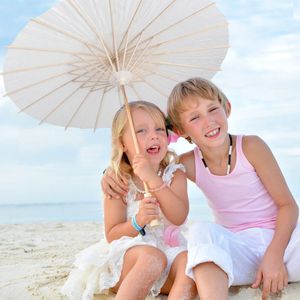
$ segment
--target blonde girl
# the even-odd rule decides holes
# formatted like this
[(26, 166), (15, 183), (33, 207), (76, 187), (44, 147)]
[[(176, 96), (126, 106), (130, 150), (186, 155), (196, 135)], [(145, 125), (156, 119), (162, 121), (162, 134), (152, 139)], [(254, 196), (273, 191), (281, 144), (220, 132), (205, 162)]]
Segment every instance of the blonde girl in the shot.
[[(155, 296), (160, 293), (169, 294), (169, 299), (193, 299), (196, 293), (194, 281), (185, 275), (185, 270), (187, 253), (185, 244), (169, 245), (169, 240), (166, 236), (167, 229), (175, 225), (179, 226), (185, 222), (189, 210), (186, 177), (184, 171), (184, 167), (176, 162), (176, 156), (168, 151), (168, 141), (164, 114), (153, 104), (143, 101), (130, 102), (130, 106), (136, 134), (140, 149), (140, 154), (136, 154), (126, 115), (125, 109), (121, 108), (115, 115), (112, 126), (112, 150), (111, 167), (119, 178), (126, 178), (129, 184), (129, 188), (125, 198), (114, 199), (104, 196), (104, 210), (105, 240), (82, 251), (77, 257), (75, 264), (77, 268), (71, 274), (63, 289), (63, 293), (67, 295), (72, 299), (93, 299), (94, 294), (106, 293), (110, 290), (116, 293), (116, 299), (145, 299), (148, 294)], [(147, 183), (152, 194), (153, 198), (144, 198), (144, 188), (143, 181)], [(155, 219), (159, 219), (160, 226), (150, 227), (150, 222)]]

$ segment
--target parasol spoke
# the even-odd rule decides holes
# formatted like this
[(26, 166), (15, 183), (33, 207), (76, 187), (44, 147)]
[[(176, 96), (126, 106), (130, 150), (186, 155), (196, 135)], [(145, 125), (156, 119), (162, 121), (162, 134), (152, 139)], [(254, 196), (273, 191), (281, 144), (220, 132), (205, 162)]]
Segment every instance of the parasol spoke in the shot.
[(76, 62), (71, 62), (71, 61), (69, 62), (56, 64), (52, 64), (39, 66), (25, 68), (12, 70), (3, 72), (4, 73), (0, 73), (2, 75), (14, 74), (16, 73), (25, 72), (29, 71), (42, 69), (56, 67), (61, 66), (65, 66), (66, 64), (71, 65), (74, 63), (78, 63)]
[(119, 46), (118, 50), (120, 51), (121, 48), (123, 43), (125, 37), (125, 45), (123, 53), (122, 69), (124, 69), (124, 64), (126, 57), (128, 42), (129, 33), (133, 22), (143, 2), (143, 0), (140, 0), (140, 1), (137, 6), (131, 19), (120, 43)]
[(183, 22), (198, 14), (202, 13), (206, 10), (213, 5), (215, 5), (215, 2), (214, 2), (205, 6), (189, 15), (175, 22), (167, 27), (147, 38), (146, 40), (142, 41), (142, 43), (147, 42), (148, 39), (152, 39), (153, 37), (157, 37), (163, 33), (169, 30)]
[(160, 76), (173, 82), (176, 82), (177, 83), (181, 81), (169, 75), (169, 73), (167, 74), (161, 71), (153, 70), (152, 71), (146, 68), (142, 67), (139, 68), (142, 70), (144, 70), (148, 72), (151, 72), (151, 74), (145, 76), (149, 76), (153, 74), (156, 75)]
[(111, 25), (113, 40), (113, 45), (114, 51), (116, 62), (116, 68), (118, 72), (120, 69), (119, 58), (118, 49), (116, 43), (116, 36), (115, 25), (115, 21), (113, 11), (111, 0), (109, 0), (109, 8), (111, 20)]
[[(81, 35), (79, 30), (78, 29), (71, 20), (68, 19), (67, 22), (68, 20), (68, 26), (69, 26), (73, 29), (76, 34)], [(57, 16), (59, 18), (65, 22), (66, 20), (66, 16), (61, 13), (61, 12), (54, 8), (53, 11)], [(101, 53), (105, 54), (103, 50), (101, 48), (97, 48), (98, 51), (99, 49)], [(94, 52), (92, 51), (91, 51), (92, 53)], [(94, 33), (95, 35), (95, 32)]]
[(138, 57), (137, 57), (135, 61), (131, 67), (130, 68), (128, 64), (127, 66), (127, 70), (132, 71), (139, 62), (141, 66), (142, 64), (141, 59), (145, 59), (145, 55), (144, 55), (149, 48), (150, 44), (153, 41), (151, 40), (150, 39), (146, 46), (142, 51)]
[(230, 47), (227, 45), (222, 45), (218, 46), (207, 47), (195, 48), (183, 48), (175, 50), (168, 51), (162, 52), (155, 52), (150, 55), (152, 56), (162, 56), (175, 54), (188, 53), (197, 53), (206, 51), (211, 50), (223, 49), (227, 49)]
[(103, 91), (99, 104), (99, 107), (98, 107), (96, 119), (94, 125), (94, 133), (96, 129), (97, 127), (97, 123), (98, 125), (101, 110), (103, 101), (104, 99), (105, 94), (113, 89), (113, 88), (115, 88), (110, 86), (109, 88), (105, 88)]
[(102, 34), (98, 28), (96, 27), (94, 23), (91, 19), (87, 14), (85, 14), (84, 10), (77, 4), (75, 0), (66, 0), (75, 10), (77, 13), (83, 20), (93, 32), (97, 37), (100, 41), (104, 49), (106, 56), (110, 63), (113, 70), (116, 71), (116, 68), (111, 59), (112, 55), (109, 48), (106, 44), (102, 35)]
[(51, 80), (67, 74), (69, 73), (67, 72), (63, 72), (55, 75), (34, 83), (20, 88), (6, 93), (3, 97), (10, 96), (23, 90), (25, 90), (40, 84), (47, 82)]
[(145, 63), (149, 64), (158, 65), (165, 65), (174, 67), (178, 67), (191, 68), (198, 69), (215, 72), (221, 71), (221, 69), (212, 68), (208, 68), (203, 66), (192, 64), (185, 64), (173, 63), (161, 61), (146, 61)]
[[(108, 85), (97, 86), (97, 89), (96, 86), (93, 90), (92, 88), (92, 91), (97, 91), (102, 89), (105, 88), (111, 87), (111, 85), (110, 84), (106, 84)], [(114, 88), (116, 87), (112, 87), (112, 89)]]
[[(66, 127), (65, 125), (65, 130), (67, 130), (67, 129), (70, 125), (79, 111), (82, 106), (88, 98), (89, 96), (92, 92), (92, 90), (90, 89), (85, 96), (74, 112), (71, 117), (67, 123)], [(82, 88), (83, 88), (85, 83), (90, 80), (88, 80), (79, 87)], [(97, 81), (95, 82), (93, 88), (97, 83)], [(90, 79), (95, 75), (93, 75), (88, 79)]]
[[(64, 87), (70, 83), (74, 81), (72, 80), (67, 80), (69, 81), (65, 82), (59, 86), (45, 94), (39, 98), (35, 100), (31, 103), (21, 109), (20, 112), (22, 112), (26, 110), (30, 107), (36, 104), (48, 96), (52, 94), (60, 89)], [(83, 76), (81, 75), (77, 77)], [(84, 73), (83, 75), (85, 75)]]
[(94, 133), (96, 130), (99, 118), (102, 105), (103, 100), (105, 95), (107, 91), (107, 89), (106, 87), (103, 91), (102, 95), (100, 99), (98, 108), (96, 118), (94, 125)]
[(172, 0), (163, 10), (159, 12), (159, 14), (154, 17), (144, 28), (140, 30), (140, 33), (136, 35), (130, 40), (128, 44), (130, 45), (132, 43), (137, 39), (140, 34), (141, 34), (148, 28), (158, 19), (173, 5), (176, 1), (177, 0)]
[(6, 47), (9, 49), (26, 51), (39, 52), (51, 53), (62, 54), (74, 55), (89, 56), (95, 56), (95, 54), (89, 49), (92, 53), (76, 52), (66, 51), (58, 49), (52, 49), (38, 48), (34, 48), (19, 46), (10, 45), (10, 46)]
[[(150, 48), (157, 48), (163, 45), (165, 46), (166, 45), (180, 40), (189, 38), (194, 36), (197, 35), (209, 32), (210, 31), (219, 28), (225, 27), (229, 24), (225, 23), (219, 23), (219, 24), (212, 26), (204, 28), (195, 32), (193, 32), (189, 34), (185, 34), (181, 36), (171, 39), (167, 40), (163, 42), (160, 42), (151, 46)], [(131, 50), (132, 48), (128, 49)]]
[(136, 44), (134, 49), (132, 53), (131, 54), (130, 58), (127, 64), (126, 69), (128, 69), (129, 65), (130, 65), (133, 58), (139, 45), (140, 40), (141, 42), (142, 35), (140, 35), (140, 37), (137, 43)]
[(130, 87), (134, 92), (137, 97), (137, 99), (143, 99), (141, 95), (139, 94), (134, 86), (135, 85), (130, 85)]
[(44, 21), (36, 19), (32, 19), (31, 22), (33, 22), (39, 25), (47, 28), (57, 33), (59, 33), (66, 37), (68, 37), (81, 43), (84, 45), (88, 45), (101, 53), (103, 53), (102, 49), (97, 47), (96, 45), (92, 44), (87, 40), (80, 36), (75, 35), (67, 31), (63, 30), (60, 28), (50, 24)]
[(161, 90), (153, 84), (148, 81), (144, 78), (137, 74), (136, 74), (141, 80), (143, 82), (147, 85), (151, 87), (154, 90), (164, 97), (168, 98), (168, 95), (166, 94)]
[[(43, 118), (41, 120), (39, 124), (40, 125), (44, 122), (54, 113), (64, 104), (65, 104), (67, 100), (68, 100), (81, 89), (83, 88), (83, 84), (80, 86), (79, 86), (67, 96), (57, 105)], [(77, 115), (77, 111), (76, 109), (75, 113), (71, 119), (73, 119), (70, 122), (74, 119), (75, 115), (76, 113)], [(33, 103), (30, 106), (33, 104), (36, 104), (37, 102)], [(80, 106), (84, 103), (82, 102)], [(65, 129), (69, 126), (67, 125)], [(91, 75), (91, 77), (93, 76), (95, 75)], [(88, 92), (88, 93), (89, 94), (91, 91)], [(86, 96), (84, 99), (86, 100)]]

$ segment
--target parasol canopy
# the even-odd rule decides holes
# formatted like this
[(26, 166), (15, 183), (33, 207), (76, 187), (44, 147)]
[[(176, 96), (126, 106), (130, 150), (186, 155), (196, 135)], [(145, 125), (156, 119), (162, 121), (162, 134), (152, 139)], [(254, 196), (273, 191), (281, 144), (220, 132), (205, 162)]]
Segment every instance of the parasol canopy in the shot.
[(110, 127), (113, 116), (123, 103), (125, 97), (129, 101), (141, 99), (151, 101), (165, 111), (169, 93), (175, 84), (190, 77), (199, 76), (209, 79), (219, 70), (228, 48), (228, 25), (223, 15), (211, 0), (62, 0), (42, 15), (30, 21), (18, 35), (8, 49), (4, 64), (4, 82), (7, 96), (24, 112), (37, 119), (42, 123), (46, 122), (65, 127), (91, 128)]

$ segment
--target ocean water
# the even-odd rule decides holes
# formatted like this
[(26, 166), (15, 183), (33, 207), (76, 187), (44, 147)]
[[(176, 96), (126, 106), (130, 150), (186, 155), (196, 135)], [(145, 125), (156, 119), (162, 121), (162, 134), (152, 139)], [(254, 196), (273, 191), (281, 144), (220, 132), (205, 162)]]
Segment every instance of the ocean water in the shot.
[[(13, 224), (36, 223), (63, 222), (71, 222), (90, 221), (103, 222), (103, 211), (101, 201), (97, 202), (80, 202), (42, 203), (14, 204), (0, 204), (0, 224)], [(212, 220), (211, 210), (207, 206), (204, 199), (192, 198), (190, 201), (190, 209), (189, 220)]]

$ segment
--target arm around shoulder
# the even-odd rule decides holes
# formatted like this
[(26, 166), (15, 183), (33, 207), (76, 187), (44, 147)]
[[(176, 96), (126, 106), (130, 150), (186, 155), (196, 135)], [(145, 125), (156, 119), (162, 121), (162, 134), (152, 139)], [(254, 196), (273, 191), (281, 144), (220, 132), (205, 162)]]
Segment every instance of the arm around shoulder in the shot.
[(194, 150), (187, 152), (180, 155), (179, 158), (179, 162), (183, 164), (186, 170), (186, 177), (190, 180), (194, 182), (195, 182), (195, 167)]

